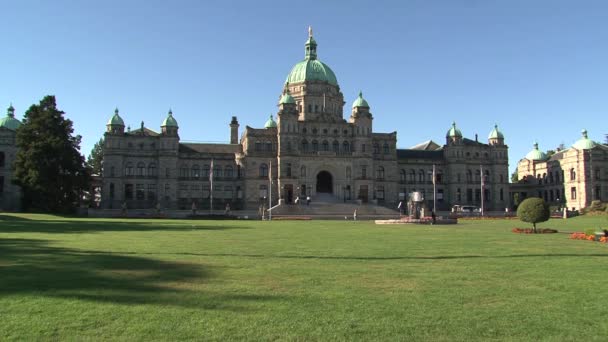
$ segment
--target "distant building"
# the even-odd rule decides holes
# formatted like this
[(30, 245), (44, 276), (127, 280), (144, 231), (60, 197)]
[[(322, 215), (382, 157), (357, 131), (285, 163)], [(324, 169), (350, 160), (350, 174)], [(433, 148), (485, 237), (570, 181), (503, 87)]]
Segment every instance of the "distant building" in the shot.
[(576, 210), (587, 207), (594, 200), (606, 200), (608, 196), (608, 146), (595, 142), (588, 138), (587, 131), (583, 129), (582, 137), (569, 148), (557, 151), (551, 155), (541, 152), (537, 143), (534, 144), (534, 148), (522, 159), (518, 162), (517, 171), (519, 182), (512, 185), (512, 193), (521, 199), (532, 196), (542, 198), (553, 205), (565, 207), (572, 210)]
[(17, 150), (15, 139), (16, 133), (16, 129), (22, 124), (19, 120), (15, 118), (13, 106), (11, 104), (7, 110), (7, 116), (0, 120), (0, 210), (16, 211), (20, 208), (21, 194), (20, 187), (12, 183), (13, 175), (13, 164)]
[(262, 129), (246, 126), (239, 140), (239, 123), (234, 116), (230, 122), (230, 142), (225, 144), (190, 143), (179, 140), (178, 123), (170, 110), (160, 127), (160, 134), (146, 127), (125, 131), (125, 125), (117, 110), (106, 125), (102, 182), (102, 208), (120, 208), (124, 202), (131, 208), (153, 208), (159, 203), (163, 208), (190, 209), (193, 202), (199, 210), (209, 209), (212, 196), (215, 209), (223, 209), (227, 203), (233, 209), (256, 209), (270, 197), (291, 204), (298, 198), (326, 199), (369, 202), (394, 208), (412, 192), (422, 192), (430, 209), (433, 204), (433, 168), (435, 172), (436, 204), (439, 210), (449, 210), (454, 204), (483, 205), (488, 210), (503, 210), (508, 204), (508, 148), (497, 126), (490, 132), (487, 143), (465, 138), (454, 122), (446, 135), (446, 144), (441, 146), (431, 140), (407, 149), (396, 149), (397, 132), (379, 133), (373, 131), (373, 117), (369, 104), (360, 92), (352, 104), (349, 119), (344, 119), (344, 98), (334, 72), (317, 58), (317, 44), (310, 30), (305, 46), (305, 58), (294, 66), (288, 75), (279, 97), (276, 119), (271, 115)]

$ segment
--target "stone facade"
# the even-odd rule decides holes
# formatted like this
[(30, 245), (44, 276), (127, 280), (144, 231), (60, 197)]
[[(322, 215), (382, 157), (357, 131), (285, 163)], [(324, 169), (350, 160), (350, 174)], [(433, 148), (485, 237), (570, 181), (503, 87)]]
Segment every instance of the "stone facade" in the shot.
[(512, 194), (518, 194), (520, 200), (533, 196), (543, 198), (547, 202), (555, 206), (565, 207), (571, 210), (578, 210), (589, 206), (592, 200), (606, 200), (608, 196), (608, 146), (594, 142), (587, 138), (587, 132), (583, 129), (583, 137), (568, 149), (560, 150), (549, 156), (539, 151), (537, 143), (527, 156), (518, 162), (517, 171), (519, 182), (512, 185)]
[(14, 119), (14, 109), (11, 105), (8, 109), (7, 116), (0, 121), (0, 210), (13, 211), (17, 211), (21, 206), (21, 188), (12, 182), (13, 176), (13, 165), (17, 151), (15, 139), (16, 134), (15, 130), (20, 124), (19, 120)]
[[(414, 191), (424, 192), (428, 206), (436, 205), (438, 210), (448, 210), (455, 204), (483, 205), (487, 210), (504, 210), (508, 205), (508, 148), (496, 126), (487, 143), (464, 138), (454, 124), (446, 136), (446, 144), (441, 146), (431, 141), (406, 149), (397, 149), (397, 132), (379, 133), (373, 131), (373, 115), (362, 93), (354, 102), (348, 119), (343, 119), (344, 97), (332, 70), (316, 58), (316, 45), (311, 32), (305, 46), (305, 60), (297, 64), (289, 75), (279, 98), (279, 108), (275, 121), (272, 116), (263, 128), (245, 127), (239, 141), (238, 136), (239, 125), (235, 116), (230, 122), (230, 144), (187, 143), (180, 141), (177, 123), (170, 112), (159, 134), (143, 126), (136, 130), (127, 131), (117, 112), (108, 124), (105, 136), (102, 196), (101, 207), (106, 208), (120, 208), (124, 203), (133, 208), (152, 208), (158, 204), (164, 208), (189, 209), (194, 205), (197, 209), (208, 210), (212, 199), (215, 210), (224, 209), (227, 203), (233, 209), (255, 209), (267, 203), (268, 196), (272, 196), (274, 205), (281, 199), (288, 204), (310, 196), (313, 201), (319, 198), (348, 202), (357, 200), (393, 207)], [(436, 200), (433, 204), (433, 168), (436, 175)], [(211, 170), (213, 170), (213, 194), (211, 190)]]

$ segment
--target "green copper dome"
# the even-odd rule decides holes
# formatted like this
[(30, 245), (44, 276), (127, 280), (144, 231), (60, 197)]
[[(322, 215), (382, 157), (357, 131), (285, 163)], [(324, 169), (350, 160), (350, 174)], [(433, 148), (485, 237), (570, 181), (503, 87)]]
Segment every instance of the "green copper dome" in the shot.
[(174, 127), (178, 128), (178, 124), (174, 117), (173, 118), (172, 112), (173, 111), (169, 110), (168, 115), (164, 120), (161, 125), (161, 127)]
[(544, 152), (540, 151), (538, 147), (538, 143), (535, 142), (534, 145), (534, 149), (533, 149), (527, 154), (525, 158), (532, 161), (544, 160), (546, 159), (546, 155)]
[(488, 139), (504, 139), (504, 137), (503, 133), (499, 130), (497, 125), (495, 125), (493, 130), (490, 133), (488, 137)]
[(456, 124), (457, 123), (453, 122), (451, 127), (446, 134), (446, 137), (462, 137), (462, 135), (461, 131), (457, 128), (456, 129)]
[(582, 133), (582, 137), (572, 146), (575, 148), (581, 150), (594, 148), (597, 144), (595, 142), (588, 138), (587, 132), (584, 128), (581, 133)]
[(118, 107), (117, 109), (116, 107), (114, 115), (112, 117), (108, 122), (107, 125), (111, 125), (124, 126), (124, 122), (122, 118), (119, 115)]
[(296, 83), (308, 81), (323, 81), (335, 86), (338, 85), (337, 79), (333, 71), (325, 64), (318, 60), (316, 50), (317, 44), (312, 35), (312, 30), (309, 26), (309, 37), (305, 44), (305, 59), (294, 66), (288, 76), (287, 75), (286, 83)]
[(273, 120), (273, 116), (271, 114), (269, 118), (266, 122), (264, 126), (266, 128), (276, 128), (277, 126), (276, 122)]
[(365, 107), (369, 108), (369, 105), (367, 101), (363, 98), (361, 90), (356, 100), (353, 102), (352, 107), (352, 108), (359, 107)]
[(290, 92), (285, 92), (287, 93), (283, 94), (281, 98), (279, 103), (282, 104), (295, 104), (295, 100), (294, 99), (289, 93)]
[(7, 110), (7, 116), (1, 119), (0, 120), (0, 127), (3, 127), (14, 131), (22, 125), (22, 123), (18, 120), (14, 118), (14, 109), (12, 105), (11, 104)]

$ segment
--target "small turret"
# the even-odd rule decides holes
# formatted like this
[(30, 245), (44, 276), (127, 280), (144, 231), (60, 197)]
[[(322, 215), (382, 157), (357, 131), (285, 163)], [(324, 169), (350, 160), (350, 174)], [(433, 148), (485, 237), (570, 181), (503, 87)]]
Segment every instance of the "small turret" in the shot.
[(176, 136), (178, 135), (178, 124), (174, 117), (173, 118), (172, 110), (170, 109), (167, 116), (163, 121), (161, 125), (161, 132), (163, 135)]
[(277, 125), (273, 118), (272, 113), (269, 118), (266, 122), (264, 126), (267, 129), (272, 128), (276, 128), (277, 126)]
[(230, 123), (230, 144), (238, 144), (238, 132), (239, 124), (236, 116), (232, 116), (232, 119)]
[(113, 134), (124, 134), (124, 130), (125, 126), (123, 119), (120, 117), (118, 108), (116, 108), (113, 115), (108, 122), (106, 126), (107, 128), (107, 132)]
[(496, 146), (500, 146), (504, 145), (504, 136), (502, 132), (498, 129), (498, 125), (496, 123), (494, 127), (494, 128), (490, 133), (488, 137), (488, 143), (491, 145)]
[(462, 140), (463, 136), (460, 130), (456, 127), (456, 123), (454, 122), (453, 122), (451, 127), (446, 134), (446, 144), (458, 144), (462, 143)]

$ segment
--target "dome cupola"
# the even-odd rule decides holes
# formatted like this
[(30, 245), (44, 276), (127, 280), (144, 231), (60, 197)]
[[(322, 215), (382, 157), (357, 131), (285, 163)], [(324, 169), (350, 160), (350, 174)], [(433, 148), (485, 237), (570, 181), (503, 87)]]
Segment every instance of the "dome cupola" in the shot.
[(14, 118), (14, 108), (11, 103), (7, 110), (7, 116), (1, 119), (0, 120), (0, 127), (1, 127), (14, 131), (22, 125), (22, 123), (18, 120)]
[(573, 147), (579, 150), (591, 149), (595, 147), (597, 144), (592, 140), (588, 138), (587, 130), (583, 129), (581, 132), (582, 136), (578, 141), (573, 144)]
[(163, 121), (161, 125), (161, 127), (173, 127), (178, 128), (178, 124), (175, 118), (173, 117), (172, 110), (170, 109), (167, 116)]
[(353, 102), (352, 107), (352, 108), (361, 107), (369, 108), (369, 105), (367, 101), (363, 98), (362, 94), (361, 90), (356, 100)]
[(547, 158), (545, 153), (539, 150), (538, 144), (536, 141), (534, 144), (534, 148), (529, 152), (528, 153), (525, 158), (531, 161), (541, 161), (546, 159)]
[(121, 134), (124, 133), (125, 124), (124, 123), (123, 119), (120, 117), (118, 108), (115, 108), (114, 114), (109, 120), (106, 125), (107, 131), (107, 133), (117, 134)]
[(276, 122), (273, 119), (272, 113), (269, 118), (266, 122), (264, 126), (266, 129), (271, 128), (276, 128), (277, 126)]
[(456, 123), (454, 121), (452, 124), (452, 127), (448, 130), (446, 134), (446, 138), (462, 138), (462, 134), (460, 130), (456, 127)]
[(496, 123), (494, 127), (494, 128), (490, 133), (488, 137), (488, 139), (504, 139), (504, 136), (502, 132), (498, 129), (498, 125)]
[(305, 44), (305, 59), (294, 66), (288, 76), (287, 75), (286, 83), (298, 83), (308, 81), (320, 81), (329, 83), (331, 85), (338, 86), (337, 78), (331, 68), (317, 59), (317, 44), (313, 37), (312, 28), (309, 26), (309, 37)]

